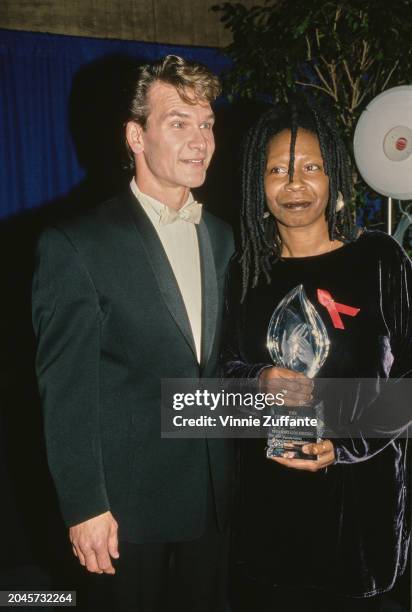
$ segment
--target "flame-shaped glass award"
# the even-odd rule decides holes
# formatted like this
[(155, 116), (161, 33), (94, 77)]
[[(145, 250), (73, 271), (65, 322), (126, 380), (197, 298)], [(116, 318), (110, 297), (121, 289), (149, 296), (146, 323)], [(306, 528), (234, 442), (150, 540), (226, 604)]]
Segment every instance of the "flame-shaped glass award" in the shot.
[[(303, 285), (298, 285), (283, 298), (274, 311), (268, 327), (267, 338), (267, 346), (274, 365), (302, 373), (309, 378), (314, 378), (326, 360), (329, 350), (330, 342), (325, 325), (304, 291)], [(296, 407), (290, 406), (281, 408), (281, 427), (272, 427), (268, 436), (267, 457), (282, 456), (286, 451), (293, 452), (295, 457), (304, 458), (314, 458), (301, 452), (300, 448), (303, 444), (316, 441), (320, 436), (322, 424), (322, 405), (311, 403)], [(279, 407), (276, 412), (279, 417)]]

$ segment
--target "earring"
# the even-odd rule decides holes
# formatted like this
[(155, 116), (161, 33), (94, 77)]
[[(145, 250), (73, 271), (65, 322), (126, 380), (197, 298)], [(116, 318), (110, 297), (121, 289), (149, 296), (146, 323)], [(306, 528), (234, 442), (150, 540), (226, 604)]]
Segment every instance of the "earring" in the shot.
[(338, 212), (342, 210), (345, 205), (345, 204), (342, 193), (339, 191), (338, 190), (336, 205), (336, 212)]
[(263, 219), (265, 219), (269, 217), (270, 217), (270, 213), (271, 212), (267, 211), (263, 213)]

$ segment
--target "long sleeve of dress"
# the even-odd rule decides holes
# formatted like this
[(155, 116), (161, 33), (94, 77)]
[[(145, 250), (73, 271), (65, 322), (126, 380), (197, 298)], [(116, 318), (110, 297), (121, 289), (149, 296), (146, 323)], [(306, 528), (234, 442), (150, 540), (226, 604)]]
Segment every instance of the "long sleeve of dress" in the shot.
[[(349, 435), (344, 439), (334, 440), (337, 463), (352, 463), (365, 460), (379, 452), (399, 436), (406, 435), (408, 428), (412, 422), (412, 407), (410, 399), (410, 390), (412, 390), (412, 263), (402, 248), (390, 239), (390, 247), (379, 261), (378, 282), (379, 307), (387, 332), (381, 341), (390, 345), (384, 352), (386, 359), (385, 367), (389, 378), (377, 381), (377, 391), (370, 401), (359, 401), (352, 421), (347, 429)], [(363, 384), (360, 380), (359, 392)]]
[(273, 364), (266, 362), (253, 363), (248, 361), (242, 353), (242, 326), (241, 289), (239, 281), (238, 266), (235, 255), (232, 259), (231, 265), (228, 272), (226, 283), (225, 302), (223, 324), (223, 337), (222, 350), (220, 362), (222, 375), (226, 378), (258, 379), (263, 369), (273, 366)]

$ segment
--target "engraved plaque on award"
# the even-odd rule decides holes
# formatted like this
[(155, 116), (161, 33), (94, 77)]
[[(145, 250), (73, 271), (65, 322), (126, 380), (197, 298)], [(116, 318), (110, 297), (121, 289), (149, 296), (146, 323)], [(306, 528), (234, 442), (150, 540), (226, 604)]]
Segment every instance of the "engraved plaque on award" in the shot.
[[(324, 363), (328, 355), (330, 342), (325, 325), (304, 291), (303, 285), (298, 285), (287, 294), (278, 305), (274, 311), (268, 327), (267, 338), (267, 347), (272, 360), (275, 366), (282, 367), (301, 373), (310, 378), (314, 378)], [(320, 430), (322, 418), (322, 404), (312, 402), (302, 406), (277, 408), (276, 414), (284, 417), (281, 422), (292, 423), (298, 419), (308, 418), (312, 423), (316, 420), (317, 425), (291, 427), (287, 426), (277, 427), (272, 427), (269, 433), (266, 452), (267, 457), (282, 456), (286, 451), (293, 452), (295, 457), (310, 459), (315, 457), (301, 453), (301, 448), (305, 443), (314, 442), (320, 437)]]

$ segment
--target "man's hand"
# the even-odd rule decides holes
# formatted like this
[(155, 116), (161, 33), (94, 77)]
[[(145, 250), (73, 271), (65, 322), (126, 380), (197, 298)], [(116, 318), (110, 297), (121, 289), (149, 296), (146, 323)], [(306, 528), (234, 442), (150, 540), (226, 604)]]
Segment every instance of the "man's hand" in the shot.
[(270, 367), (263, 370), (259, 377), (260, 386), (264, 391), (275, 394), (282, 393), (284, 396), (285, 405), (295, 407), (304, 405), (312, 399), (313, 381), (303, 374), (281, 367)]
[(293, 452), (289, 453), (286, 451), (283, 457), (271, 457), (271, 460), (290, 468), (295, 469), (315, 472), (321, 469), (325, 468), (334, 463), (335, 459), (335, 453), (333, 443), (329, 440), (324, 440), (318, 443), (305, 444), (302, 448), (302, 451), (307, 454), (318, 456), (317, 460), (310, 460), (291, 458), (289, 457), (293, 457)]
[(86, 567), (88, 571), (101, 574), (103, 573), (114, 574), (115, 570), (111, 561), (111, 557), (115, 559), (119, 558), (118, 547), (118, 539), (117, 535), (118, 525), (109, 511), (69, 528), (69, 535), (72, 545), (74, 554), (78, 557), (80, 564)]

